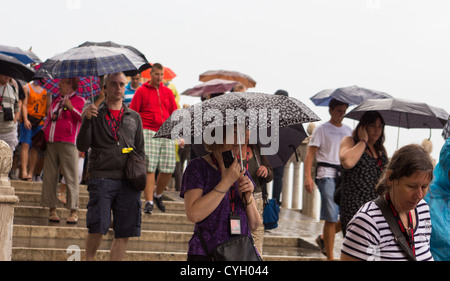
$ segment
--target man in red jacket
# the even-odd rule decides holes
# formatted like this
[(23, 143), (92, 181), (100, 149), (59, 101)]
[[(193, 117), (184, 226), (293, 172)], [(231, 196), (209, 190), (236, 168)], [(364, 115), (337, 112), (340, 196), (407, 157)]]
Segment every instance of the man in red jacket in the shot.
[[(151, 74), (151, 80), (137, 89), (130, 104), (130, 108), (140, 114), (143, 123), (146, 158), (148, 162), (147, 177), (147, 183), (144, 192), (146, 203), (144, 209), (144, 213), (153, 213), (153, 202), (154, 200), (161, 211), (165, 212), (165, 207), (162, 201), (162, 193), (169, 182), (176, 165), (175, 144), (173, 140), (163, 139), (153, 139), (153, 137), (163, 123), (177, 108), (173, 93), (170, 89), (163, 85), (163, 65), (156, 63), (152, 65)], [(157, 169), (159, 173), (156, 182), (156, 191), (154, 190), (155, 184), (155, 173)]]

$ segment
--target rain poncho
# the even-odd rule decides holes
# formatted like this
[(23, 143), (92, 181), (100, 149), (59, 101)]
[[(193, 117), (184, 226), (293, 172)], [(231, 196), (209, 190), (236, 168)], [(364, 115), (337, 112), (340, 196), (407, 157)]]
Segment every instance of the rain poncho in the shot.
[(434, 172), (434, 178), (429, 191), (425, 198), (430, 207), (430, 213), (432, 225), (432, 230), (430, 244), (431, 250), (434, 260), (439, 261), (450, 261), (450, 183), (449, 179), (450, 161), (450, 137), (445, 143), (441, 149), (439, 162), (436, 166)]

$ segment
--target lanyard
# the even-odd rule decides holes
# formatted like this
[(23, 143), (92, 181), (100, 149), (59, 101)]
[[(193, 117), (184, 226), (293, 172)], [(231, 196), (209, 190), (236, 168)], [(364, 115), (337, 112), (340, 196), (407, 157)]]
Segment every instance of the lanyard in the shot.
[[(246, 168), (248, 172), (248, 170), (249, 166), (248, 168), (249, 163), (248, 165), (249, 161), (249, 148), (247, 145), (247, 149), (246, 162)], [(238, 159), (239, 161), (240, 159), (239, 158), (239, 154), (237, 155)]]
[(402, 233), (406, 239), (410, 248), (411, 248), (414, 255), (415, 257), (415, 248), (414, 241), (413, 224), (411, 212), (408, 212), (408, 223), (410, 232), (408, 234), (408, 232), (402, 222), (399, 215), (391, 201), (390, 198), (389, 194), (386, 195), (386, 200), (389, 207), (393, 214), (396, 219)]
[[(230, 187), (229, 197), (230, 199), (230, 206), (232, 214), (233, 217), (235, 214), (235, 192), (236, 192), (235, 188), (231, 188), (231, 187), (235, 187), (236, 182), (235, 184)], [(221, 170), (218, 161), (215, 157), (213, 153), (211, 151), (210, 155), (213, 162), (215, 164), (221, 174)]]
[(107, 113), (109, 118), (110, 118), (110, 122), (108, 122), (111, 132), (117, 141), (118, 139), (118, 134), (120, 127), (121, 122), (123, 118), (122, 118), (124, 110), (123, 107), (122, 107), (119, 112), (118, 120), (116, 120), (116, 119), (109, 109)]

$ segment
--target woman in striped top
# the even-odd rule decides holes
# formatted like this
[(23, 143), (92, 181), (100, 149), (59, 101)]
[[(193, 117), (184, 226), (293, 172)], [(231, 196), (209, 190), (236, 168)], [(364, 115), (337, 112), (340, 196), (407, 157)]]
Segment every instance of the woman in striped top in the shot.
[[(399, 222), (403, 229), (403, 233), (417, 260), (433, 260), (430, 250), (431, 223), (428, 205), (423, 199), (427, 192), (433, 176), (433, 164), (429, 155), (421, 146), (412, 144), (404, 147), (395, 152), (390, 162), (384, 172), (380, 181), (377, 186), (377, 191), (398, 216)], [(403, 261), (408, 260), (408, 256), (397, 241), (380, 209), (373, 200), (363, 205), (347, 226), (347, 234), (344, 240), (341, 255), (341, 260), (363, 260), (374, 261), (378, 260), (391, 261), (398, 260)]]

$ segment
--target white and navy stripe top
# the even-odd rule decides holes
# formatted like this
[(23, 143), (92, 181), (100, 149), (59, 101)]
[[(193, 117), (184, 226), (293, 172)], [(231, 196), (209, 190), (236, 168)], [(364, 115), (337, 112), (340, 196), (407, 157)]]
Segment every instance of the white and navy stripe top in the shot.
[[(378, 260), (385, 261), (406, 261), (408, 259), (406, 254), (396, 240), (387, 222), (378, 206), (372, 201), (364, 204), (355, 215), (348, 225), (346, 234), (341, 252), (347, 255), (361, 260), (374, 261)], [(424, 261), (433, 260), (430, 250), (431, 220), (430, 219), (429, 207), (425, 201), (421, 200), (415, 209), (416, 217), (416, 226), (414, 230), (414, 238), (416, 254), (417, 261)]]

